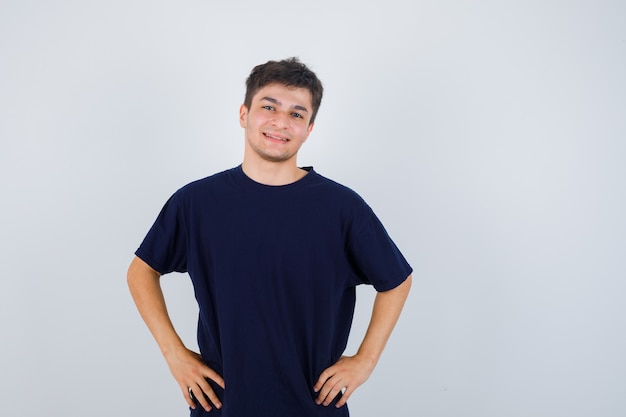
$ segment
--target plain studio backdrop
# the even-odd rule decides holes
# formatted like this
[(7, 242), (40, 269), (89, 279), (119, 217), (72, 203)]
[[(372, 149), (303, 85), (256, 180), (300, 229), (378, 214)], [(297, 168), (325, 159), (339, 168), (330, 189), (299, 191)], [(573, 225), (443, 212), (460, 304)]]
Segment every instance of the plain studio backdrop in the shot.
[[(327, 89), (315, 128), (298, 161), (356, 190), (369, 202), (415, 270), (413, 292), (375, 373), (354, 395), (349, 404), (354, 417), (395, 416), (461, 417), (626, 416), (626, 219), (626, 4), (622, 1), (321, 1), (317, 2), (201, 1), (0, 1), (0, 257), (0, 416), (185, 416), (187, 407), (156, 345), (133, 305), (125, 280), (127, 265), (164, 202), (181, 185), (241, 163), (244, 135), (237, 122), (245, 80), (253, 65), (296, 55), (319, 75)], [(197, 310), (188, 276), (176, 273), (163, 279), (171, 315), (185, 342), (194, 349)], [(364, 332), (374, 291), (361, 286), (349, 352), (353, 354)]]

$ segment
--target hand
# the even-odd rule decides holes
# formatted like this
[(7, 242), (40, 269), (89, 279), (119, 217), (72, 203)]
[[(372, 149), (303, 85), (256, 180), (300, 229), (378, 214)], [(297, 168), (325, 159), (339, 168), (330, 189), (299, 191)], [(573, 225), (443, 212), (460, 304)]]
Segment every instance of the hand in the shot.
[(172, 374), (181, 388), (184, 398), (191, 408), (195, 409), (196, 405), (192, 397), (192, 393), (195, 398), (208, 413), (212, 408), (206, 398), (207, 396), (218, 410), (222, 405), (219, 399), (205, 378), (209, 378), (224, 389), (224, 381), (222, 377), (204, 363), (200, 355), (183, 347), (166, 356), (166, 360)]
[(322, 372), (314, 387), (314, 391), (319, 393), (315, 404), (328, 406), (332, 401), (343, 390), (343, 395), (336, 404), (337, 408), (342, 407), (357, 388), (366, 381), (374, 369), (375, 364), (373, 361), (357, 356), (343, 356), (333, 365)]

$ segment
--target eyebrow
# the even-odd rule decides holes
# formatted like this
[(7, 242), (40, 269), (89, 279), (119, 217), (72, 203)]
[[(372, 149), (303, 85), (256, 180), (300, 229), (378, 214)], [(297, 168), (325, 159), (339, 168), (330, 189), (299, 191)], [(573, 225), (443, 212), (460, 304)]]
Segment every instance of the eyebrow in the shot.
[[(261, 101), (265, 100), (275, 104), (279, 106), (283, 105), (280, 101), (272, 97), (267, 96), (260, 99)], [(292, 109), (303, 111), (308, 113), (308, 109), (306, 107), (299, 105), (294, 105), (293, 104)]]

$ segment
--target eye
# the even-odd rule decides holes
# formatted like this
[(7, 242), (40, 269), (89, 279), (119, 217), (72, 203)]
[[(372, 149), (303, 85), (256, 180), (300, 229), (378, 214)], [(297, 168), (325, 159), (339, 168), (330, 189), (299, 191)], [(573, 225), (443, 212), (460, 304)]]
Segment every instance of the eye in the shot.
[(299, 113), (294, 112), (293, 114), (292, 112), (292, 116), (293, 116), (297, 118), (303, 118), (303, 116)]
[(274, 107), (270, 105), (266, 105), (262, 107), (264, 108), (262, 109), (270, 110), (274, 110)]

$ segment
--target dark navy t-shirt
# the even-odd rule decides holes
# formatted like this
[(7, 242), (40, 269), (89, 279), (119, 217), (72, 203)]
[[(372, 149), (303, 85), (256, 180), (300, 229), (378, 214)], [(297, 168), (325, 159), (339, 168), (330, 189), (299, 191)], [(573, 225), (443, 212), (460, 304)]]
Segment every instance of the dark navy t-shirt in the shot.
[[(218, 417), (289, 417), (348, 416), (347, 407), (335, 408), (315, 405), (313, 387), (321, 372), (340, 358), (346, 346), (355, 306), (355, 286), (364, 283), (373, 285), (378, 292), (392, 289), (404, 281), (413, 271), (368, 205), (353, 191), (318, 174), (312, 169), (298, 182), (281, 186), (267, 186), (251, 180), (240, 166), (194, 182), (178, 190), (167, 202), (138, 250), (135, 254), (162, 275), (173, 271), (190, 274), (199, 308), (198, 341), (201, 353), (207, 365), (223, 376), (227, 390), (215, 389), (223, 402), (222, 410), (213, 409), (208, 415)], [(201, 416), (207, 413), (197, 406), (191, 416)]]

